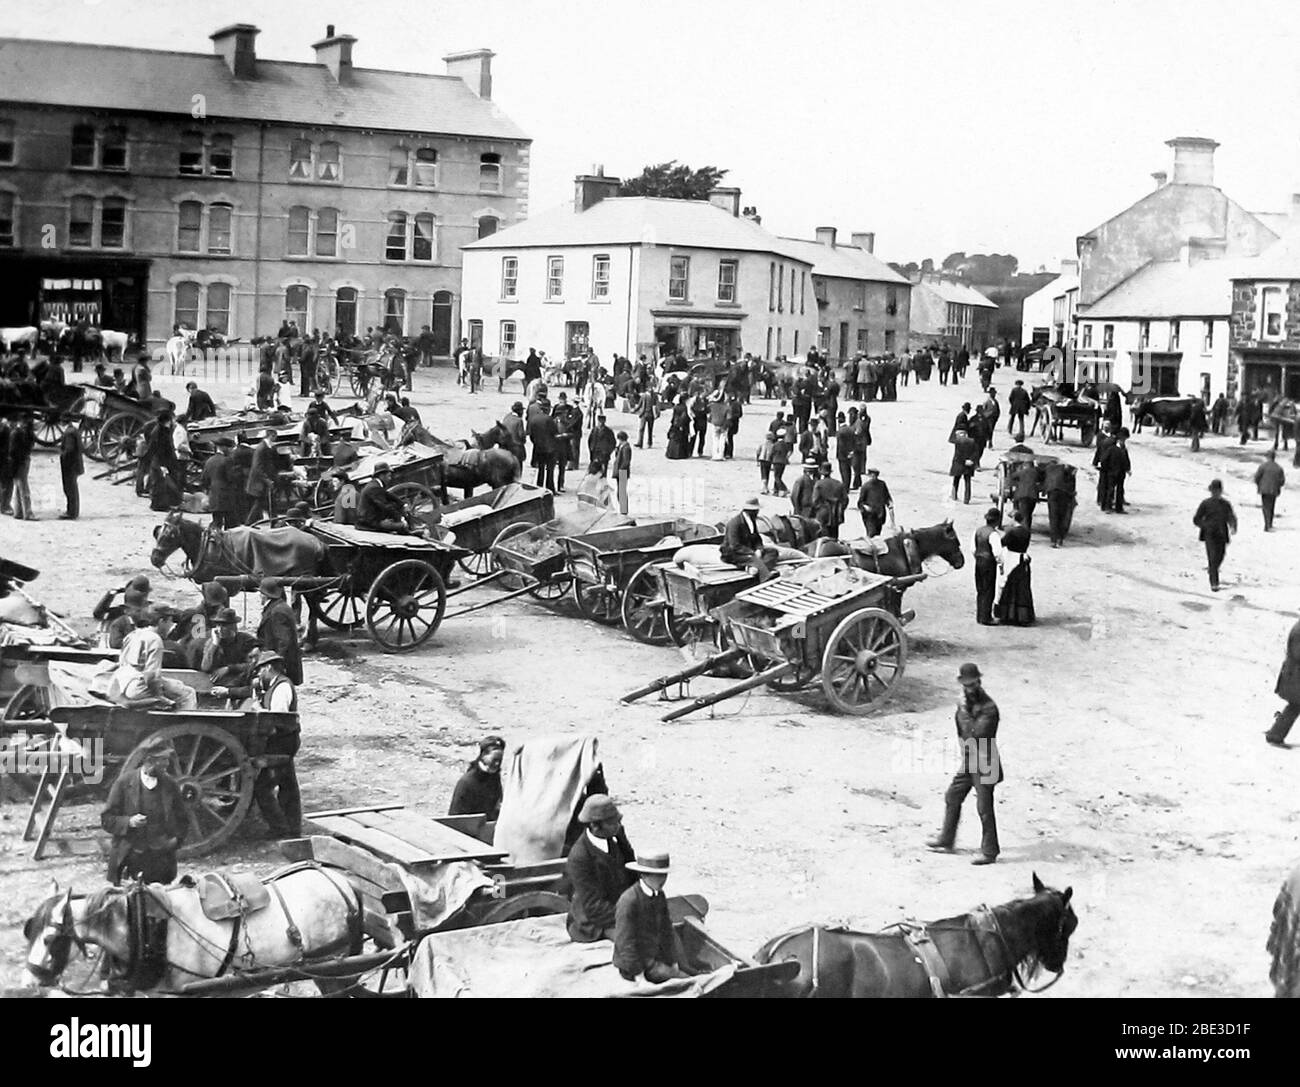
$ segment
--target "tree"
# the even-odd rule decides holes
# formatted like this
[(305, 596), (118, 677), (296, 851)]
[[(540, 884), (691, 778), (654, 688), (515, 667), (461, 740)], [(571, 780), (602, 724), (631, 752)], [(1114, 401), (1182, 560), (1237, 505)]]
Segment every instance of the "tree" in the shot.
[(729, 171), (711, 166), (694, 169), (673, 159), (664, 163), (646, 166), (638, 177), (630, 179), (622, 184), (619, 191), (619, 196), (645, 196), (707, 201), (710, 192), (718, 186)]

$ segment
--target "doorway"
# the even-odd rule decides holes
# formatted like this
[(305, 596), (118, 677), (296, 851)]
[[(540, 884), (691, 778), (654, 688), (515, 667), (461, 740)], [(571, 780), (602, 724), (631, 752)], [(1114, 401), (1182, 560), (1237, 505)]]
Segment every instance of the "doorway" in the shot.
[(839, 344), (838, 361), (843, 362), (849, 358), (849, 324), (846, 322), (840, 322), (839, 327)]
[(589, 345), (589, 322), (565, 322), (565, 358), (574, 358), (585, 354)]
[(453, 294), (449, 291), (441, 290), (434, 293), (432, 302), (431, 331), (433, 338), (433, 352), (435, 356), (447, 357), (451, 356)]
[(358, 293), (355, 288), (343, 287), (337, 290), (336, 295), (334, 321), (334, 335), (339, 338), (350, 338), (356, 334), (357, 322), (357, 307)]

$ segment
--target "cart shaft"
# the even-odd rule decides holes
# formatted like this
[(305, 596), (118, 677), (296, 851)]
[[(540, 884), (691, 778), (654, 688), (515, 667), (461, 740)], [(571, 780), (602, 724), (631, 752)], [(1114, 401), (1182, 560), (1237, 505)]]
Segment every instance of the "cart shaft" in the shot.
[(694, 699), (688, 705), (663, 716), (660, 721), (666, 722), (678, 719), (699, 709), (707, 707), (796, 672), (799, 667), (798, 662), (786, 662), (768, 669), (716, 693)]
[(713, 655), (698, 663), (680, 671), (660, 678), (645, 686), (621, 697), (620, 702), (627, 704), (647, 695), (664, 690), (672, 685), (706, 673), (718, 666), (740, 660), (746, 655), (743, 649), (733, 647), (719, 654)]

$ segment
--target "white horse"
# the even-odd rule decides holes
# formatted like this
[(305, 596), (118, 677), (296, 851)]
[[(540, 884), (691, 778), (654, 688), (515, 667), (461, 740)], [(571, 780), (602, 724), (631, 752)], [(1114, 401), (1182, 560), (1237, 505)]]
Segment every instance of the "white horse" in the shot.
[(169, 374), (176, 375), (184, 375), (187, 357), (197, 335), (197, 331), (182, 328), (179, 332), (166, 342), (165, 349), (169, 364)]
[(13, 353), (19, 346), (25, 346), (34, 352), (39, 339), (40, 329), (35, 326), (0, 328), (0, 340), (6, 353)]

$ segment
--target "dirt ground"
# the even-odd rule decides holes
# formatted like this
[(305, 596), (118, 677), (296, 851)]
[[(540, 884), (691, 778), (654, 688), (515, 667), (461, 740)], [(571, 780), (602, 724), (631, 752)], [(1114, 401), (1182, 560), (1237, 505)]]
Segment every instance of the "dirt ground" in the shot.
[[(762, 690), (669, 725), (654, 700), (621, 707), (618, 695), (678, 667), (677, 653), (581, 620), (571, 608), (516, 600), (443, 625), (431, 642), (410, 656), (385, 656), (363, 637), (332, 637), (307, 661), (299, 774), (307, 810), (394, 800), (433, 815), (445, 811), (453, 783), (482, 735), (593, 734), (634, 845), (664, 844), (674, 855), (670, 891), (703, 893), (712, 904), (709, 924), (723, 942), (745, 952), (802, 921), (842, 921), (872, 929), (905, 917), (938, 918), (1029, 893), (1033, 871), (1051, 886), (1072, 886), (1080, 922), (1064, 978), (1047, 996), (1269, 996), (1265, 944), (1276, 890), (1298, 856), (1295, 782), (1300, 754), (1267, 747), (1261, 734), (1281, 704), (1271, 690), (1300, 598), (1290, 595), (1300, 569), (1297, 477), (1282, 499), (1275, 533), (1266, 535), (1250, 478), (1266, 444), (1210, 436), (1196, 455), (1185, 440), (1145, 433), (1132, 441), (1131, 514), (1106, 516), (1095, 507), (1091, 453), (1074, 442), (1052, 449), (1079, 466), (1080, 502), (1067, 546), (1050, 550), (1041, 509), (1031, 552), (1039, 625), (1024, 630), (975, 624), (972, 567), (921, 583), (906, 598), (916, 612), (906, 673), (888, 703), (863, 719), (826, 713), (819, 688), (791, 697)], [(105, 589), (146, 568), (154, 515), (128, 489), (83, 477), (83, 520), (61, 522), (57, 460), (44, 451), (31, 472), (39, 522), (0, 519), (0, 551), (42, 569), (31, 591), (60, 614), (84, 619)], [(898, 403), (874, 405), (871, 459), (892, 489), (901, 524), (918, 527), (952, 517), (966, 550), (986, 508), (997, 455), (1009, 445), (1004, 423), (967, 506), (948, 502), (949, 425), (961, 402), (979, 393), (973, 372), (962, 385), (901, 387)], [(951, 765), (957, 666), (976, 661), (1002, 713), (1000, 741), (1007, 778), (996, 794), (1003, 855), (994, 867), (971, 867), (979, 827), (971, 799), (954, 856), (928, 853), (922, 843), (937, 828)], [(633, 515), (728, 515), (759, 488), (753, 450), (779, 402), (757, 400), (746, 410), (734, 463), (665, 460), (663, 434), (633, 461)], [(28, 860), (20, 838), (24, 807), (0, 805), (0, 987), (23, 984), (20, 925), (54, 879), (83, 887), (102, 882), (101, 858)], [(460, 438), (500, 417), (519, 392), (468, 394), (446, 369), (418, 374), (413, 399), (433, 433)], [(1242, 525), (1225, 564), (1224, 592), (1211, 595), (1191, 515), (1213, 476), (1221, 477)], [(265, 873), (281, 859), (253, 816), (244, 836), (203, 866), (247, 865)], [(194, 600), (195, 586), (155, 579), (157, 599)], [(87, 837), (96, 809), (70, 808), (64, 824)], [(210, 386), (219, 403), (238, 403), (235, 386)], [(1013, 376), (999, 370), (995, 382), (1004, 398)], [(784, 511), (789, 503), (764, 496), (763, 510)], [(721, 680), (700, 679), (693, 692), (713, 690)], [(615, 429), (634, 421), (613, 412)]]

